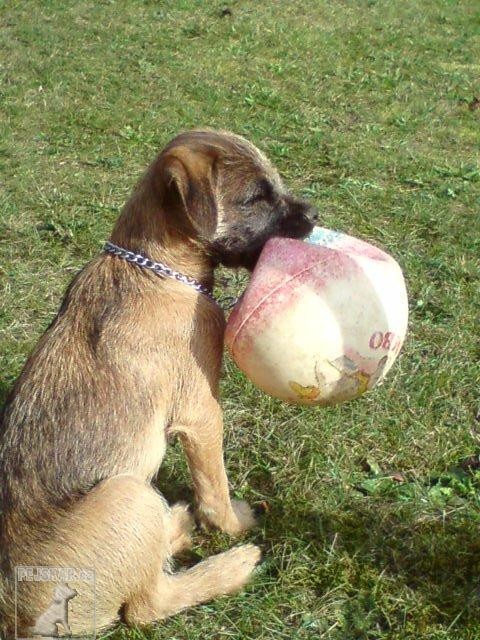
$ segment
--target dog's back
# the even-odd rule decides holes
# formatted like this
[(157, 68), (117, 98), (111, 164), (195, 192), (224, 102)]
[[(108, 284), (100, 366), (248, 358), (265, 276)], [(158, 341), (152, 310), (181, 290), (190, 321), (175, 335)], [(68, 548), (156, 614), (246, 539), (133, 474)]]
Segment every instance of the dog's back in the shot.
[[(170, 344), (176, 358), (169, 352), (169, 344), (163, 343), (160, 353), (154, 349), (169, 316), (159, 306), (149, 302), (149, 292), (154, 288), (156, 296), (163, 283), (142, 282), (129, 265), (103, 256), (88, 265), (75, 279), (67, 292), (59, 313), (28, 360), (5, 405), (0, 427), (0, 508), (6, 516), (14, 508), (16, 516), (35, 521), (45, 509), (62, 509), (86, 493), (102, 479), (120, 473), (129, 472), (143, 458), (142, 443), (136, 441), (164, 400), (166, 405), (174, 391), (174, 383), (169, 387), (166, 381), (173, 378), (175, 365), (181, 366), (182, 353), (177, 344)], [(119, 450), (118, 443), (123, 440), (126, 424), (131, 435), (127, 452)], [(142, 325), (141, 306), (148, 312), (149, 322)], [(138, 468), (138, 474), (147, 478), (149, 474)], [(188, 324), (191, 320), (186, 313), (183, 323)], [(180, 334), (183, 322), (177, 322)], [(147, 370), (144, 362), (153, 363)], [(176, 340), (171, 334), (170, 343)], [(148, 470), (152, 475), (156, 468)]]

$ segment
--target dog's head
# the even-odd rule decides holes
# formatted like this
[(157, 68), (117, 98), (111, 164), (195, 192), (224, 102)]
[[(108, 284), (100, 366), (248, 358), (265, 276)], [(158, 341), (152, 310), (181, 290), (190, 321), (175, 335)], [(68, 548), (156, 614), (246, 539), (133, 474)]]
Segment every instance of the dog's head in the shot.
[(154, 166), (155, 182), (165, 210), (182, 233), (198, 239), (215, 264), (221, 263), (227, 266), (253, 268), (266, 241), (273, 236), (304, 238), (312, 229), (318, 214), (314, 207), (288, 193), (278, 173), (264, 155), (253, 145), (243, 138), (227, 132), (203, 131), (197, 130), (178, 135), (162, 152)]

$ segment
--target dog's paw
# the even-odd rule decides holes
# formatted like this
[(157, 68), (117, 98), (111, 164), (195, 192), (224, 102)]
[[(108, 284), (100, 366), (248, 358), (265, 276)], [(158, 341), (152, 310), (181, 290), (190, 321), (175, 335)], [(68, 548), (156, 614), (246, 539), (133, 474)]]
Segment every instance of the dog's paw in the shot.
[(196, 514), (198, 521), (203, 528), (216, 528), (232, 536), (237, 536), (248, 530), (256, 525), (256, 520), (253, 509), (244, 501), (237, 500), (233, 500), (226, 506), (217, 508), (207, 507), (199, 504)]
[(232, 500), (232, 509), (235, 517), (231, 525), (233, 525), (232, 530), (228, 531), (231, 535), (237, 535), (252, 528), (257, 525), (257, 520), (255, 516), (254, 511), (247, 502), (240, 500)]
[(232, 500), (228, 507), (220, 510), (199, 506), (197, 513), (197, 517), (203, 527), (219, 529), (232, 536), (238, 536), (255, 526), (257, 522), (253, 510), (247, 503), (242, 500)]
[(224, 591), (228, 594), (239, 590), (245, 586), (261, 559), (262, 555), (261, 549), (257, 546), (252, 544), (246, 544), (229, 550), (221, 555), (223, 560), (222, 565), (222, 571), (225, 581), (228, 581), (228, 586), (225, 584)]

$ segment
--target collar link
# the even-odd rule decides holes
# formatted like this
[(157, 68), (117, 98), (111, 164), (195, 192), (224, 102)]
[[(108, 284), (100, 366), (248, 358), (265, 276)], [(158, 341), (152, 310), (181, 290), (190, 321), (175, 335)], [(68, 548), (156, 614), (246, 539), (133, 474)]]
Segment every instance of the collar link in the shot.
[(107, 241), (103, 248), (104, 251), (141, 267), (152, 271), (160, 277), (168, 277), (191, 287), (204, 295), (214, 302), (216, 301), (211, 291), (205, 286), (193, 278), (183, 274), (160, 262), (155, 262), (144, 256), (127, 250)]

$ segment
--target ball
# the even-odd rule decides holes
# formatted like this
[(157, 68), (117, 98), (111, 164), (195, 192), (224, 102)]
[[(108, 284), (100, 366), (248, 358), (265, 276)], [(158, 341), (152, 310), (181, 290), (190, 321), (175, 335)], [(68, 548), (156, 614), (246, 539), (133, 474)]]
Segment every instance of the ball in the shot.
[(398, 355), (406, 335), (408, 318), (408, 301), (404, 278), (398, 263), (389, 255), (373, 245), (343, 233), (316, 227), (306, 241), (283, 238), (271, 238), (265, 245), (246, 289), (228, 319), (225, 337), (226, 344), (235, 362), (254, 384), (270, 395), (291, 403), (330, 405), (356, 398), (382, 381)]

